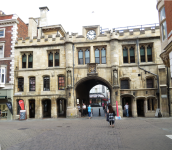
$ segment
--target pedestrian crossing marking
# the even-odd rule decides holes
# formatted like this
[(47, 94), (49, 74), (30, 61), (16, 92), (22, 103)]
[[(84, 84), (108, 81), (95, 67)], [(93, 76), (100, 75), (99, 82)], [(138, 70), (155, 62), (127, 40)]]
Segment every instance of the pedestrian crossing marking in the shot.
[(172, 139), (172, 135), (165, 135), (169, 138)]

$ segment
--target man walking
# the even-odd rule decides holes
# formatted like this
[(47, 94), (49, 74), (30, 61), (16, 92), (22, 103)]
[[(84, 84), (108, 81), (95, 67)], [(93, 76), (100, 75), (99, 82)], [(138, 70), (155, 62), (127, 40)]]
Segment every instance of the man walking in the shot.
[(127, 102), (126, 105), (124, 107), (126, 111), (126, 117), (129, 117), (129, 111), (128, 113), (129, 106)]

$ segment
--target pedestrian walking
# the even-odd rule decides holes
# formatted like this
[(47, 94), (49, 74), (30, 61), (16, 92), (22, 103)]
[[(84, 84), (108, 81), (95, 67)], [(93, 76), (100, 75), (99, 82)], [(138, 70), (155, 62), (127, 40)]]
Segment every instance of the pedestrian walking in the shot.
[(104, 108), (105, 118), (107, 114), (107, 104), (105, 104)]
[(1, 117), (1, 108), (0, 110), (0, 119)]
[(129, 106), (127, 102), (125, 106), (124, 106), (126, 113), (126, 117), (129, 117)]
[(115, 113), (111, 105), (112, 104), (109, 104), (107, 114), (108, 112), (109, 118), (110, 128), (112, 126), (113, 129), (114, 127), (114, 122), (115, 120), (114, 119)]
[(83, 115), (85, 118), (86, 112), (86, 106), (83, 102), (83, 108), (82, 106), (83, 111)]
[(89, 104), (88, 109), (88, 114), (90, 120), (91, 117), (91, 106)]

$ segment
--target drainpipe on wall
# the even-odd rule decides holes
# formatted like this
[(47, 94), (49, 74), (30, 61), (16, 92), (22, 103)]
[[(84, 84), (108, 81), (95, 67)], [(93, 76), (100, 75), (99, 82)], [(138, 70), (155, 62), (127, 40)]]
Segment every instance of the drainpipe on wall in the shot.
[[(140, 64), (139, 59), (139, 49), (138, 48), (139, 44), (139, 40), (138, 37), (136, 41), (137, 47), (137, 53), (138, 65), (139, 69), (143, 70), (144, 72), (145, 70), (145, 74), (147, 72), (157, 77), (157, 82), (158, 88), (156, 94), (158, 98), (158, 107), (160, 111), (160, 99), (159, 95), (160, 97), (159, 90), (159, 76), (151, 72), (146, 70), (143, 68), (141, 68), (139, 62)], [(160, 115), (161, 116), (161, 112), (159, 112), (160, 114), (157, 115), (159, 116)]]
[(75, 104), (74, 91), (74, 43), (73, 45), (73, 94), (74, 102), (74, 106), (75, 108)]
[(170, 118), (171, 116), (171, 110), (170, 105), (171, 101), (170, 103), (170, 98), (169, 85), (169, 80), (168, 71), (168, 67), (166, 67), (167, 69), (167, 95), (168, 99), (169, 113)]

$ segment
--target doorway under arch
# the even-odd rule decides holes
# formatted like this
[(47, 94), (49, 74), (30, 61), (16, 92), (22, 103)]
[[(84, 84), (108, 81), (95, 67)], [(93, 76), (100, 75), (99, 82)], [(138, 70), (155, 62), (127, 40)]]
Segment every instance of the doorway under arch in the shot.
[(67, 109), (66, 104), (66, 99), (62, 99), (64, 98), (60, 99), (57, 99), (57, 117), (64, 118), (66, 118), (66, 107)]

